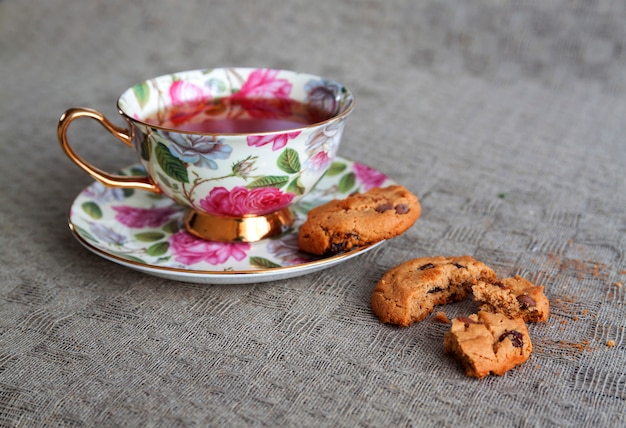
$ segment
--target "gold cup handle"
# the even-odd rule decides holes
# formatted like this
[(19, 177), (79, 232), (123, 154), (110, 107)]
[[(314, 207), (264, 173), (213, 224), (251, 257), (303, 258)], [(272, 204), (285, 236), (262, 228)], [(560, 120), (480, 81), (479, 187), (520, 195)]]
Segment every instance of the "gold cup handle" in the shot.
[(158, 193), (163, 193), (160, 189), (149, 176), (125, 176), (108, 173), (92, 165), (76, 154), (70, 145), (67, 139), (67, 131), (71, 122), (78, 118), (85, 117), (93, 119), (100, 123), (105, 129), (118, 139), (128, 146), (132, 148), (131, 134), (129, 130), (115, 126), (104, 115), (97, 111), (85, 108), (70, 108), (60, 117), (57, 129), (57, 135), (59, 143), (66, 154), (72, 161), (98, 181), (108, 186), (113, 187), (136, 188)]

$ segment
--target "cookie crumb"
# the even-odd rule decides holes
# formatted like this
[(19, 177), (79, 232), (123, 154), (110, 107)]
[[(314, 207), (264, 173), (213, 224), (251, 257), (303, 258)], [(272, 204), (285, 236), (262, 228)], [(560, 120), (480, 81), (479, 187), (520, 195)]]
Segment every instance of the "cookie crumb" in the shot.
[(607, 346), (610, 347), (614, 347), (615, 345), (615, 341), (613, 340), (608, 340), (607, 342)]
[(450, 322), (449, 318), (448, 318), (444, 312), (440, 311), (439, 311), (434, 315), (433, 319), (438, 322), (446, 324), (449, 324)]
[(623, 282), (618, 281), (613, 284), (618, 288), (621, 288), (623, 286)]

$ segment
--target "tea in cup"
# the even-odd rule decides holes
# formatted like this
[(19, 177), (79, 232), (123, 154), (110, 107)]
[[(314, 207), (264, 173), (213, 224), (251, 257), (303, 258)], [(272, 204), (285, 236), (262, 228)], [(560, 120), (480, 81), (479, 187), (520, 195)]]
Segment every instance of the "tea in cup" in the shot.
[[(255, 68), (218, 68), (182, 72), (156, 77), (135, 85), (123, 92), (117, 103), (118, 110), (127, 123), (127, 128), (118, 127), (97, 111), (85, 108), (71, 108), (61, 116), (57, 131), (60, 144), (70, 159), (95, 179), (110, 187), (137, 188), (164, 195), (188, 208), (184, 221), (186, 229), (195, 236), (208, 240), (253, 242), (279, 234), (287, 230), (295, 220), (290, 207), (310, 191), (329, 168), (339, 148), (346, 118), (354, 107), (354, 95), (341, 84), (318, 76), (286, 70)], [(133, 177), (111, 174), (94, 166), (76, 154), (68, 142), (67, 131), (71, 122), (82, 117), (94, 119), (113, 135), (136, 151), (146, 172), (145, 176)]]

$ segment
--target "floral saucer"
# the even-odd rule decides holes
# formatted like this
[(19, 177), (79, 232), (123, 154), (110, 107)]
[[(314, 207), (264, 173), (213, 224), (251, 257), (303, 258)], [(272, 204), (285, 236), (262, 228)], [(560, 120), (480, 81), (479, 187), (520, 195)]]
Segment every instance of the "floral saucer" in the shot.
[[(380, 172), (368, 166), (342, 158), (338, 156), (329, 170), (312, 191), (292, 207), (296, 218), (292, 228), (278, 237), (251, 243), (226, 243), (206, 241), (195, 237), (185, 231), (182, 225), (182, 219), (185, 209), (168, 198), (142, 190), (109, 188), (96, 181), (80, 193), (71, 206), (69, 217), (70, 229), (81, 244), (96, 254), (115, 263), (152, 275), (185, 282), (212, 284), (237, 284), (263, 282), (299, 276), (327, 268), (370, 250), (378, 244), (327, 257), (314, 256), (299, 251), (297, 247), (297, 236), (299, 227), (305, 220), (309, 210), (332, 199), (341, 199), (356, 191), (366, 191), (370, 188), (394, 184), (392, 180)], [(145, 174), (139, 164), (124, 169), (121, 173), (126, 175)]]

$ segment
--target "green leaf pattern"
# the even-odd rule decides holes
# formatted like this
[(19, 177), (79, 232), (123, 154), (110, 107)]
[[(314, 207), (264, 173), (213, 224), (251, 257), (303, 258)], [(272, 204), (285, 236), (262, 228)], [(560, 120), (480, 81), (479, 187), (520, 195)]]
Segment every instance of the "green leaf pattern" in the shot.
[(356, 175), (352, 172), (351, 172), (342, 176), (340, 180), (339, 179), (339, 184), (338, 188), (341, 193), (351, 193), (351, 192), (354, 187), (356, 183)]
[(150, 87), (148, 82), (144, 82), (140, 84), (134, 85), (132, 89), (135, 96), (139, 104), (142, 108), (148, 103), (150, 96)]
[(299, 196), (299, 195), (303, 195), (305, 191), (305, 189), (301, 182), (300, 177), (296, 178), (290, 182), (287, 188), (287, 192), (293, 193)]
[(263, 176), (253, 181), (246, 186), (250, 189), (257, 188), (273, 187), (280, 188), (286, 185), (289, 180), (289, 176)]
[(144, 242), (152, 242), (160, 240), (164, 238), (165, 234), (161, 232), (155, 231), (146, 231), (148, 232), (144, 232), (138, 233), (134, 235), (137, 240)]
[(82, 208), (84, 212), (92, 218), (96, 220), (98, 220), (102, 218), (102, 211), (97, 203), (90, 201), (82, 204)]
[(279, 158), (277, 162), (278, 167), (283, 171), (289, 174), (295, 174), (301, 171), (301, 166), (299, 156), (297, 151), (290, 148), (286, 148), (282, 153)]
[(147, 254), (151, 256), (161, 256), (165, 254), (169, 248), (170, 244), (167, 242), (160, 242), (150, 246), (146, 251)]
[(329, 177), (335, 176), (340, 174), (344, 171), (346, 170), (347, 166), (345, 163), (334, 161), (331, 165), (327, 171), (325, 175)]
[(147, 161), (150, 159), (151, 153), (151, 141), (149, 137), (145, 137), (141, 143), (140, 148), (140, 154), (141, 158)]
[(250, 265), (253, 267), (270, 269), (271, 268), (278, 268), (282, 266), (266, 258), (257, 256), (252, 256), (254, 257), (250, 257)]
[(164, 172), (170, 177), (178, 181), (185, 183), (189, 183), (187, 168), (185, 164), (179, 159), (173, 156), (167, 147), (162, 143), (158, 143), (155, 149), (155, 153), (159, 165)]

